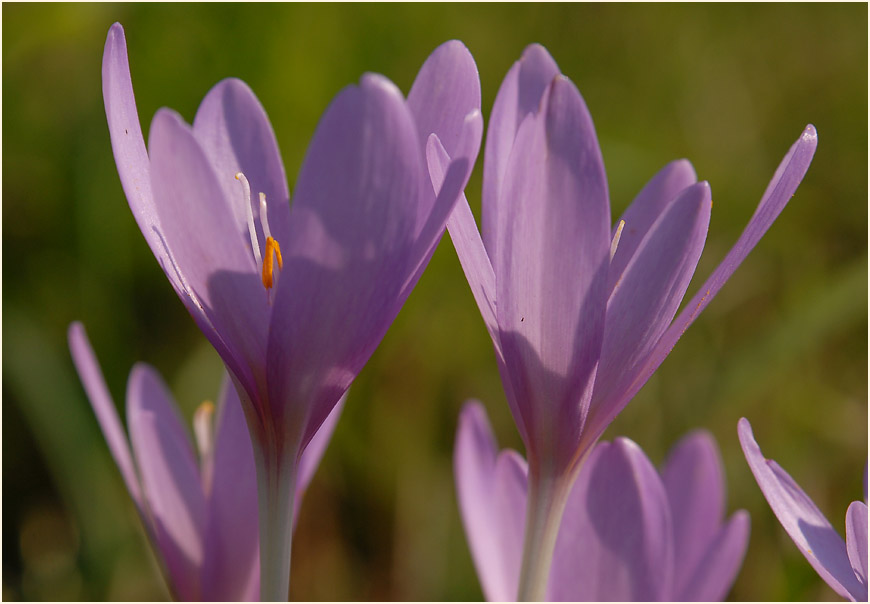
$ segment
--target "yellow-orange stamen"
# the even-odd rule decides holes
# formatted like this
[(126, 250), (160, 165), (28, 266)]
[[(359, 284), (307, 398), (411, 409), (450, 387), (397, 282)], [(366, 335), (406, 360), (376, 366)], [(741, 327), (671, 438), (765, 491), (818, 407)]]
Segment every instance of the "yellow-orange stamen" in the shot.
[(274, 261), (276, 258), (279, 269), (283, 267), (283, 263), (280, 246), (276, 240), (271, 237), (267, 237), (265, 253), (263, 260), (262, 280), (264, 287), (268, 290), (273, 287), (273, 281)]

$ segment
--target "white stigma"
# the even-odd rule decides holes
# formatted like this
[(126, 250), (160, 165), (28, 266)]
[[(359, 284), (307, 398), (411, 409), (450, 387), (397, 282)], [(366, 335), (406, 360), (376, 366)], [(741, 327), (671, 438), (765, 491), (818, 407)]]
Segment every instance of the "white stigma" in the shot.
[(251, 245), (255, 261), (258, 268), (262, 266), (262, 257), (256, 231), (253, 214), (251, 192), (250, 185), (243, 173), (239, 172), (235, 176), (236, 180), (240, 181), (243, 187), (244, 197), (244, 202), (246, 210), (246, 219), (251, 242)]
[(611, 244), (610, 255), (611, 262), (617, 250), (621, 235), (625, 226), (625, 220), (620, 220), (615, 233), (612, 240)]

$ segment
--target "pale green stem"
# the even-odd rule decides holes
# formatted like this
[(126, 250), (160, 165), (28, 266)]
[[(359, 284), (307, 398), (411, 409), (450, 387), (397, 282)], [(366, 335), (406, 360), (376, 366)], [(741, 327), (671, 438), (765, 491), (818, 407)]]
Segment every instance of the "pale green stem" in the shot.
[(561, 521), (573, 481), (570, 477), (563, 476), (556, 478), (543, 476), (530, 465), (529, 471), (528, 494), (526, 517), (526, 526), (518, 595), (518, 601), (543, 601), (546, 595), (546, 590), (557, 537)]

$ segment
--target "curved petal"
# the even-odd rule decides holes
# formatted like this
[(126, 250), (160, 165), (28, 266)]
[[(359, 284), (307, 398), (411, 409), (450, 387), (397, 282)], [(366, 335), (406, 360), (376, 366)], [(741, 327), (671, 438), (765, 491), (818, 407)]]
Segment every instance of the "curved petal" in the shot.
[(144, 492), (155, 528), (156, 539), (178, 598), (188, 600), (199, 600), (199, 573), (203, 560), (203, 542), (206, 507), (202, 485), (191, 442), (180, 420), (175, 404), (158, 374), (148, 366), (139, 364), (131, 371), (127, 396), (127, 414), (132, 447), (141, 475)]
[[(744, 510), (739, 510), (732, 515), (727, 524), (718, 531), (702, 558), (698, 560), (692, 575), (683, 583), (681, 588), (675, 588), (674, 601), (724, 601), (742, 565), (748, 544), (750, 523), (749, 514)], [(680, 564), (676, 563), (676, 578), (680, 576)], [(674, 513), (674, 518), (680, 517)]]
[(623, 272), (649, 230), (682, 190), (698, 181), (695, 172), (689, 160), (682, 159), (671, 162), (663, 168), (645, 185), (620, 218), (626, 223), (621, 234), (618, 247), (611, 261), (609, 272), (609, 292), (612, 292), (617, 282), (619, 282)]
[(454, 454), (454, 471), (460, 512), (472, 556), (486, 599), (490, 601), (514, 601), (517, 593), (524, 534), (527, 481), (525, 463), (514, 451), (498, 454), (496, 441), (482, 405), (474, 400), (465, 405), (460, 415)]
[(548, 598), (560, 601), (643, 601), (670, 600), (671, 579), (673, 568), (672, 522), (666, 493), (655, 468), (636, 444), (626, 438), (616, 438), (613, 443), (600, 443), (592, 451), (582, 468), (568, 500), (556, 544), (548, 587)]
[(545, 97), (539, 114), (527, 117), (518, 133), (501, 192), (498, 232), (499, 249), (493, 260), (496, 278), (497, 315), (503, 352), (516, 396), (511, 406), (518, 424), (523, 423), (529, 436), (528, 453), (530, 457), (557, 459), (556, 464), (566, 464), (574, 457), (588, 404), (604, 331), (605, 292), (609, 257), (609, 213), (606, 178), (591, 117), (577, 89), (567, 78), (557, 76)]
[(251, 440), (241, 403), (234, 387), (226, 376), (222, 383), (217, 408), (212, 486), (208, 496), (204, 543), (204, 559), (202, 573), (202, 599), (208, 601), (259, 601), (259, 536), (256, 471)]
[(843, 540), (814, 503), (794, 481), (775, 461), (765, 459), (755, 440), (748, 420), (741, 418), (738, 424), (738, 433), (746, 460), (762, 492), (780, 523), (812, 566), (824, 581), (841, 596), (848, 599), (866, 589), (855, 577)]
[[(279, 243), (287, 242), (289, 222), (289, 194), (285, 172), (275, 136), (265, 110), (246, 83), (231, 77), (216, 84), (201, 102), (193, 123), (193, 132), (203, 151), (210, 161), (229, 206), (242, 242), (250, 248), (250, 240), (245, 205), (251, 201), (244, 198), (243, 189), (235, 178), (235, 173), (242, 172), (249, 182), (253, 196), (262, 191), (267, 196), (269, 228)], [(265, 241), (259, 221), (255, 220), (259, 241)]]
[(856, 601), (867, 601), (868, 547), (868, 509), (866, 505), (858, 500), (850, 504), (846, 516), (846, 538), (847, 552), (854, 572), (858, 581), (863, 587), (861, 591), (851, 593)]
[(147, 529), (151, 531), (149, 519), (143, 507), (141, 488), (127, 438), (118, 416), (117, 410), (107, 387), (98, 362), (88, 339), (83, 324), (74, 321), (68, 328), (68, 343), (74, 363), (111, 453), (120, 471), (125, 484)]
[(376, 347), (399, 310), (399, 294), (419, 260), (413, 257), (417, 204), (429, 186), (413, 117), (398, 89), (383, 76), (366, 74), (358, 87), (346, 87), (329, 106), (316, 131), (299, 176), (291, 212), (291, 236), (284, 255), (284, 267), (277, 285), (270, 334), (267, 374), (273, 412), (287, 421), (287, 427), (304, 447)]
[(717, 447), (710, 433), (700, 431), (689, 434), (676, 444), (669, 454), (662, 472), (662, 478), (668, 497), (674, 525), (675, 568), (674, 579), (674, 594), (681, 594), (695, 573), (720, 530), (725, 508), (724, 478), (722, 466)]
[(689, 285), (704, 246), (710, 219), (711, 201), (709, 184), (702, 182), (687, 188), (662, 213), (650, 228), (623, 272), (608, 301), (601, 355), (592, 402), (587, 420), (588, 442), (593, 442), (622, 408), (618, 403), (628, 403), (616, 395), (630, 387), (646, 359), (671, 322)]
[(555, 62), (544, 47), (538, 44), (531, 44), (524, 51), (522, 56), (507, 73), (498, 91), (489, 121), (485, 153), (482, 196), (482, 228), (483, 240), (490, 257), (495, 258), (498, 223), (498, 215), (502, 210), (501, 190), (516, 135), (527, 114), (537, 112), (545, 90), (560, 72)]

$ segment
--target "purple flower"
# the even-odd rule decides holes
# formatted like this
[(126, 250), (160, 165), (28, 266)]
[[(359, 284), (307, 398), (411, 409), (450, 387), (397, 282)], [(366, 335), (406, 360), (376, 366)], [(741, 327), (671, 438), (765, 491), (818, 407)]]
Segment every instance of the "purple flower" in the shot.
[[(504, 389), (529, 460), (531, 522), (525, 548), (521, 598), (540, 598), (561, 511), (579, 466), (603, 431), (662, 363), (684, 331), (704, 309), (778, 216), (806, 173), (817, 144), (816, 130), (809, 125), (782, 161), (742, 236), (677, 318), (673, 320), (693, 274), (705, 242), (712, 204), (709, 184), (697, 181), (693, 168), (686, 159), (669, 163), (646, 185), (612, 228), (607, 182), (593, 123), (582, 97), (543, 47), (531, 44), (509, 71), (497, 94), (488, 128), (484, 164), (481, 237), (466, 201), (461, 200), (448, 223), (451, 238), (493, 343)], [(446, 169), (449, 154), (430, 149), (429, 162), (435, 183)]]
[[(114, 155), (122, 184), (137, 223), (175, 291), (224, 362), (239, 395), (251, 433), (258, 476), (263, 559), (264, 599), (286, 599), (289, 578), (290, 536), (289, 511), (297, 458), (374, 350), (427, 265), (476, 158), (482, 131), (477, 69), (465, 46), (450, 41), (437, 49), (422, 68), (407, 101), (389, 79), (366, 73), (358, 85), (343, 89), (327, 109), (318, 126), (297, 179), (292, 203), (275, 137), (262, 106), (245, 83), (231, 78), (220, 82), (205, 96), (191, 127), (171, 109), (160, 109), (152, 120), (147, 151), (137, 117), (122, 26), (115, 24), (109, 31), (103, 59), (103, 93)], [(443, 187), (433, 190), (425, 161), (425, 143), (434, 131), (453, 156)]]
[(806, 493), (777, 462), (764, 457), (754, 437), (750, 423), (745, 417), (738, 421), (738, 435), (748, 464), (759, 486), (775, 515), (801, 552), (823, 580), (842, 597), (854, 601), (868, 601), (868, 521), (866, 468), (865, 468), (864, 491), (865, 502), (853, 501), (846, 512), (846, 543)]
[[(570, 493), (558, 536), (544, 599), (562, 601), (722, 601), (739, 571), (748, 542), (749, 515), (741, 509), (724, 521), (725, 499), (723, 469), (715, 443), (708, 433), (699, 430), (686, 436), (672, 449), (660, 474), (636, 444), (625, 437), (597, 444), (588, 456)], [(516, 600), (522, 553), (528, 483), (526, 462), (516, 451), (499, 451), (484, 410), (480, 403), (469, 403), (461, 413), (454, 455), (455, 474), (461, 513), (472, 555), (486, 598), (493, 601)]]
[[(182, 600), (254, 601), (259, 599), (259, 551), (257, 497), (253, 451), (238, 396), (227, 378), (223, 380), (216, 406), (209, 402), (202, 403), (194, 416), (195, 452), (176, 404), (157, 371), (146, 364), (137, 364), (131, 371), (126, 395), (129, 442), (82, 324), (73, 322), (67, 333), (72, 357), (107, 442), (141, 518), (173, 596)], [(344, 403), (341, 399), (302, 454), (295, 493), (294, 516), (330, 438)]]

